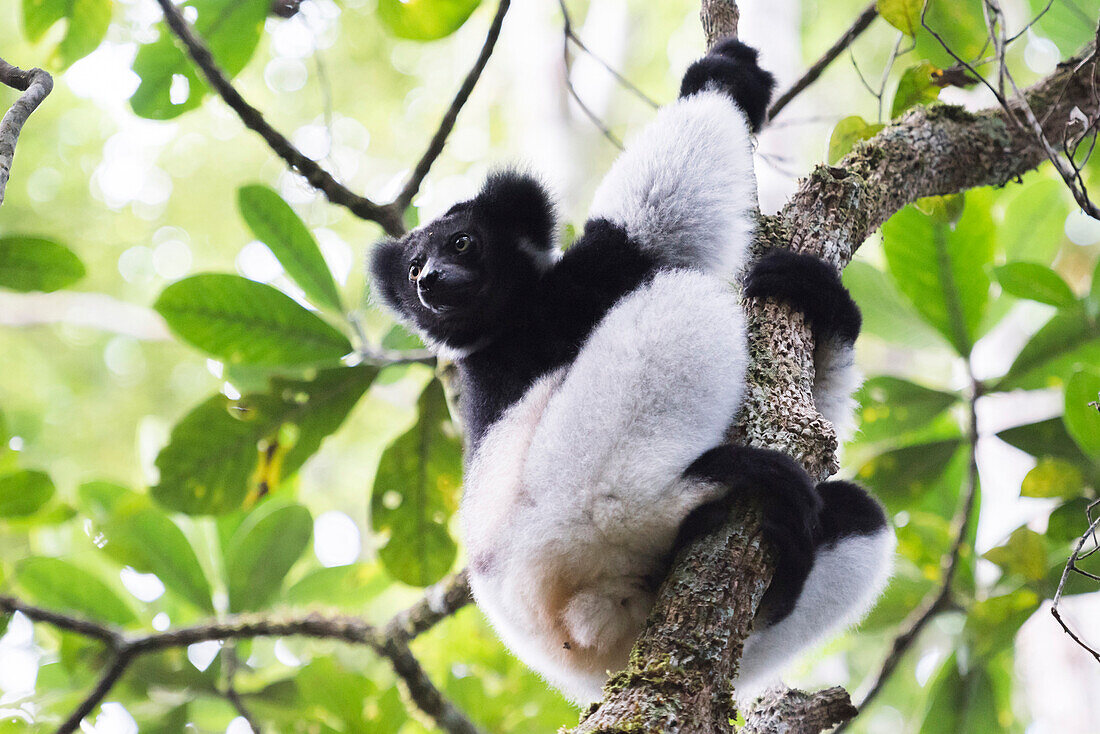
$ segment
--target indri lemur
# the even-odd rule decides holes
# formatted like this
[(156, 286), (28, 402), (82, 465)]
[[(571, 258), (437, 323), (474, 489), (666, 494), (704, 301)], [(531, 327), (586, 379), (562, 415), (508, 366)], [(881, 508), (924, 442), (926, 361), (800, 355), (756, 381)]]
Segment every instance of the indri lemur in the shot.
[[(885, 584), (894, 541), (881, 508), (864, 490), (846, 481), (815, 484), (797, 463), (779, 452), (729, 445), (723, 439), (742, 402), (748, 356), (742, 307), (730, 283), (739, 275), (754, 235), (755, 184), (750, 136), (763, 122), (774, 79), (758, 67), (755, 50), (729, 39), (687, 69), (678, 101), (663, 109), (627, 148), (598, 188), (583, 234), (563, 253), (558, 248), (554, 204), (537, 180), (514, 171), (492, 174), (479, 194), (426, 225), (375, 247), (370, 264), (376, 295), (457, 366), (468, 449), (461, 517), (475, 598), (507, 645), (524, 661), (576, 701), (597, 700), (608, 673), (622, 668), (645, 619), (685, 519), (718, 507), (732, 493), (752, 493), (763, 506), (765, 531), (779, 561), (740, 666), (739, 695), (760, 685), (795, 653), (863, 614)], [(851, 351), (860, 326), (860, 314), (832, 268), (812, 257), (777, 252), (763, 257), (745, 278), (744, 295), (785, 300), (806, 315), (815, 336), (815, 405), (843, 432), (852, 426), (852, 393), (858, 382)]]

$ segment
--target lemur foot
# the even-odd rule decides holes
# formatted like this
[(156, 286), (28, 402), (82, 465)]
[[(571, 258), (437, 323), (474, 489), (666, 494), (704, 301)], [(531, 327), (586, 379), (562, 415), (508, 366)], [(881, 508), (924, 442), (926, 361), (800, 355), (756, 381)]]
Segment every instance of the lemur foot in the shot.
[[(815, 548), (821, 533), (819, 519), (822, 501), (810, 477), (796, 461), (777, 451), (730, 445), (722, 445), (705, 452), (683, 473), (686, 478), (716, 483), (726, 488), (728, 497), (751, 496), (758, 502), (762, 512), (762, 530), (766, 540), (778, 557), (772, 582), (761, 604), (764, 622), (771, 624), (786, 616), (792, 608), (813, 565)], [(727, 515), (722, 510), (723, 500), (698, 510), (689, 521), (695, 526), (687, 530), (693, 534), (720, 522)]]
[(758, 132), (766, 118), (767, 109), (775, 83), (773, 75), (760, 68), (757, 63), (758, 51), (732, 38), (728, 38), (715, 45), (708, 54), (691, 65), (683, 77), (680, 96), (686, 97), (708, 88), (715, 88), (729, 95), (747, 115), (753, 132)]
[(842, 283), (836, 269), (816, 257), (782, 250), (773, 250), (762, 257), (755, 263), (745, 279), (743, 295), (752, 298), (769, 298), (786, 302), (804, 314), (818, 341), (834, 339), (851, 345), (859, 334), (862, 319), (859, 309)]

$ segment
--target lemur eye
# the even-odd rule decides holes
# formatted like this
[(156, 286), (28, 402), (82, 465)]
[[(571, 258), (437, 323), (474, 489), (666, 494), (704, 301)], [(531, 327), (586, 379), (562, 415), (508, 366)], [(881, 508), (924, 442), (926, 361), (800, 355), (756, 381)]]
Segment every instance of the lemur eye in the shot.
[(421, 272), (421, 267), (415, 262), (410, 265), (409, 274), (409, 280), (414, 281), (418, 278)]
[(456, 252), (461, 253), (465, 252), (470, 249), (473, 244), (473, 239), (468, 233), (459, 233), (454, 235), (451, 241), (451, 245)]

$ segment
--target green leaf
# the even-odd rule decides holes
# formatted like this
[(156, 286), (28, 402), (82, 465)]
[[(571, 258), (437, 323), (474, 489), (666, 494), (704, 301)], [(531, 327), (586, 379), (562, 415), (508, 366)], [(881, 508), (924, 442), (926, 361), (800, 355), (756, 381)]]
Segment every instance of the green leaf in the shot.
[(860, 429), (861, 439), (870, 442), (895, 439), (900, 435), (925, 427), (959, 399), (958, 395), (931, 389), (895, 377), (881, 376), (866, 381), (856, 397), (860, 404)]
[(377, 564), (355, 563), (342, 566), (316, 569), (306, 574), (286, 591), (284, 598), (287, 604), (301, 606), (318, 604), (361, 610), (365, 604), (389, 587), (392, 582), (380, 569)]
[(28, 594), (31, 601), (54, 610), (74, 612), (101, 621), (122, 625), (135, 621), (134, 613), (127, 604), (112, 591), (105, 583), (89, 572), (60, 559), (48, 557), (32, 557), (17, 565), (16, 581)]
[(842, 273), (843, 284), (849, 289), (857, 303), (875, 304), (875, 308), (865, 308), (863, 315), (863, 331), (887, 342), (917, 349), (929, 348), (944, 345), (943, 339), (937, 332), (922, 321), (910, 305), (905, 302), (887, 275), (868, 263), (858, 260), (850, 263)]
[(155, 574), (167, 588), (193, 603), (200, 609), (212, 614), (214, 609), (211, 599), (211, 589), (192, 547), (178, 526), (161, 511), (138, 503), (130, 503), (116, 511), (100, 529), (106, 540), (103, 550), (118, 562), (132, 567), (139, 572)]
[(82, 484), (78, 489), (78, 496), (81, 507), (87, 515), (98, 521), (104, 521), (119, 504), (138, 495), (124, 486), (104, 481), (92, 481)]
[(338, 311), (342, 308), (335, 284), (319, 248), (308, 228), (289, 205), (271, 188), (260, 185), (249, 185), (238, 190), (238, 206), (243, 217), (255, 237), (269, 247), (289, 275), (303, 290), (306, 296), (317, 305)]
[(944, 49), (944, 43), (959, 57), (969, 62), (975, 62), (984, 52), (989, 38), (983, 15), (981, 0), (929, 0), (925, 18), (926, 24), (941, 37), (943, 44), (924, 29), (918, 17), (916, 24), (916, 51), (918, 57), (927, 60), (941, 68), (949, 68), (957, 63), (953, 56)]
[(924, 215), (911, 206), (898, 212), (883, 226), (884, 250), (895, 283), (924, 319), (948, 339), (960, 355), (967, 356), (979, 334), (979, 326), (988, 304), (990, 281), (985, 272), (994, 255), (994, 228), (990, 211), (989, 191), (977, 190), (967, 193), (965, 210), (954, 228), (940, 217)]
[(287, 573), (309, 545), (313, 524), (309, 511), (301, 505), (283, 505), (268, 501), (255, 509), (241, 524), (230, 541), (225, 558), (230, 611), (238, 612), (262, 609), (276, 596)]
[(153, 305), (177, 335), (194, 346), (231, 364), (240, 363), (275, 365), (311, 364), (337, 361), (352, 351), (351, 344), (343, 334), (275, 288), (234, 275), (210, 273), (189, 277), (168, 286)]
[(1085, 44), (1094, 38), (1095, 30), (1095, 22), (1100, 5), (1096, 0), (1076, 0), (1052, 3), (1048, 0), (1027, 0), (1031, 17), (1039, 17), (1035, 27), (1039, 34), (1050, 39), (1057, 45), (1063, 56), (1075, 53)]
[(857, 474), (859, 479), (871, 487), (892, 513), (905, 509), (916, 503), (935, 483), (943, 474), (962, 442), (958, 438), (905, 447), (880, 454), (863, 465)]
[(442, 385), (434, 379), (424, 391), (419, 402), (419, 421), (414, 427), (395, 441), (383, 454), (378, 467), (372, 492), (371, 517), (373, 530), (388, 537), (378, 556), (393, 578), (414, 586), (427, 586), (440, 580), (451, 568), (458, 550), (447, 529), (447, 524), (456, 506), (462, 471), (461, 444), (450, 423)]
[(50, 240), (25, 236), (0, 236), (0, 287), (23, 292), (38, 291), (51, 292), (67, 287), (85, 275), (84, 265), (74, 253), (64, 246)]
[(1004, 222), (997, 229), (1006, 256), (1009, 261), (1025, 260), (1049, 264), (1055, 257), (1065, 238), (1064, 229), (1066, 218), (1070, 211), (1065, 184), (1061, 181), (1047, 178), (1038, 180), (1021, 187), (1013, 189), (1007, 199)]
[(970, 734), (999, 731), (995, 693), (992, 681), (983, 667), (973, 668), (964, 675), (960, 673), (957, 657), (953, 653), (944, 663), (931, 685), (927, 711), (919, 734)]
[(151, 491), (153, 497), (165, 507), (190, 514), (222, 514), (239, 508), (251, 489), (264, 482), (267, 489), (274, 490), (282, 479), (293, 474), (319, 447), (324, 438), (340, 426), (377, 374), (377, 368), (363, 366), (320, 371), (313, 380), (274, 379), (269, 393), (248, 394), (235, 402), (221, 395), (213, 396), (184, 417), (174, 428), (168, 444), (159, 454), (155, 463), (160, 473), (160, 481)]
[(1061, 386), (1072, 374), (1082, 367), (1100, 364), (1100, 327), (1076, 311), (1062, 311), (1055, 314), (1028, 342), (1021, 350), (1006, 374), (997, 382), (994, 389), (1005, 390), (1021, 388), (1032, 389)]
[(1015, 296), (1036, 301), (1061, 308), (1076, 308), (1077, 300), (1068, 284), (1053, 270), (1041, 264), (1026, 262), (1013, 262), (993, 269), (994, 274), (1004, 290)]
[(1021, 487), (1021, 496), (1044, 498), (1054, 497), (1063, 498), (1079, 496), (1084, 487), (1084, 475), (1079, 467), (1062, 460), (1044, 457), (1026, 474)]
[[(891, 118), (895, 118), (908, 109), (917, 105), (926, 104), (937, 101), (941, 88), (935, 84), (933, 75), (938, 69), (933, 65), (927, 62), (922, 62), (905, 70), (900, 79), (894, 97), (891, 110)], [(918, 3), (922, 0), (909, 0)]]
[(1088, 298), (1096, 308), (1098, 310), (1100, 310), (1100, 261), (1098, 261), (1096, 268), (1093, 273), (1090, 290)]
[(453, 33), (463, 25), (480, 3), (480, 0), (379, 0), (377, 8), (378, 17), (382, 23), (393, 35), (412, 40), (425, 41), (443, 38)]
[[(132, 68), (141, 79), (140, 85), (129, 101), (133, 110), (139, 116), (152, 119), (170, 119), (199, 106), (208, 89), (196, 68), (165, 25), (158, 24), (159, 37), (156, 41), (140, 46)], [(217, 65), (232, 79), (244, 68), (255, 52), (270, 5), (270, 0), (193, 0), (180, 9), (190, 8), (198, 14), (193, 26), (212, 54)], [(171, 92), (174, 82), (179, 90), (181, 82), (186, 82), (188, 95), (173, 103)]]
[[(399, 692), (395, 686), (381, 691), (375, 683), (361, 673), (347, 669), (332, 657), (315, 658), (295, 674), (295, 683), (301, 698), (299, 719), (306, 714), (311, 721), (335, 719), (343, 724), (338, 731), (368, 734), (397, 734), (408, 717)], [(371, 705), (363, 705), (369, 701)]]
[(0, 518), (26, 517), (35, 513), (45, 505), (55, 493), (55, 486), (46, 472), (31, 470), (22, 470), (0, 477)]
[(1100, 412), (1089, 404), (1100, 399), (1100, 374), (1084, 371), (1080, 371), (1073, 375), (1066, 386), (1065, 397), (1065, 409), (1063, 417), (1068, 432), (1085, 454), (1095, 461), (1100, 461)]
[(23, 0), (23, 16), (25, 33), (32, 42), (37, 42), (53, 25), (62, 20), (67, 20), (65, 34), (53, 53), (52, 61), (64, 68), (95, 50), (105, 37), (110, 23), (113, 8), (111, 0)]
[(925, 0), (877, 0), (876, 4), (879, 14), (890, 24), (910, 37), (916, 36), (916, 31), (920, 28), (920, 19)]
[(1036, 582), (1044, 578), (1048, 565), (1046, 542), (1042, 535), (1031, 530), (1024, 525), (1014, 531), (1005, 543), (986, 552), (983, 557), (1002, 568), (1005, 572), (1021, 576), (1025, 581)]
[(1010, 593), (985, 599), (973, 604), (968, 613), (965, 628), (965, 634), (975, 655), (980, 659), (984, 659), (1012, 646), (1021, 626), (1038, 608), (1040, 599), (1034, 590), (1024, 587)]
[(1063, 460), (1077, 466), (1089, 466), (1089, 461), (1071, 438), (1062, 419), (1057, 417), (1038, 422), (1019, 426), (1004, 430), (996, 434), (1003, 441), (1035, 457), (1050, 457)]
[(836, 165), (847, 153), (851, 151), (855, 144), (863, 140), (869, 139), (883, 129), (885, 125), (868, 123), (859, 116), (849, 116), (839, 121), (832, 132), (830, 139), (827, 158), (829, 165)]
[[(1077, 497), (1067, 501), (1052, 511), (1048, 519), (1046, 534), (1047, 539), (1057, 548), (1076, 543), (1090, 526), (1088, 507), (1091, 501), (1085, 497)], [(1065, 566), (1065, 557), (1059, 560), (1058, 566)]]

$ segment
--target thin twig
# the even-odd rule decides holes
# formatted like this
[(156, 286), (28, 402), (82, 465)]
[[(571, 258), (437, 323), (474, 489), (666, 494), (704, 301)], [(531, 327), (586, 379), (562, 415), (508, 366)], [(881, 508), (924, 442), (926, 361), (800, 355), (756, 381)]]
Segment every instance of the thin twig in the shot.
[(0, 206), (3, 203), (11, 168), (13, 164), (16, 143), (23, 127), (30, 115), (50, 93), (53, 87), (53, 80), (50, 74), (41, 69), (35, 68), (25, 71), (0, 59), (0, 83), (20, 91), (25, 92), (16, 101), (0, 121)]
[(315, 188), (325, 194), (330, 202), (347, 208), (361, 218), (380, 224), (387, 233), (393, 236), (402, 235), (405, 230), (399, 210), (391, 205), (381, 205), (352, 192), (315, 161), (304, 155), (283, 135), (266, 122), (261, 112), (246, 101), (216, 63), (205, 43), (199, 38), (171, 0), (157, 0), (173, 33), (182, 41), (190, 56), (211, 86), (238, 115), (246, 127), (256, 132), (267, 142), (268, 146)]
[(239, 665), (239, 661), (235, 645), (228, 645), (222, 652), (225, 670), (226, 686), (224, 695), (237, 712), (240, 717), (244, 719), (253, 734), (262, 734), (260, 729), (236, 687), (236, 675)]
[(133, 654), (127, 650), (122, 650), (117, 653), (103, 673), (90, 693), (86, 696), (72, 713), (61, 725), (57, 730), (57, 734), (71, 734), (79, 729), (81, 721), (96, 708), (123, 674), (133, 659)]
[(0, 612), (9, 613), (19, 612), (34, 622), (42, 622), (57, 628), (101, 641), (111, 648), (116, 650), (124, 641), (121, 633), (100, 623), (80, 617), (46, 609), (27, 603), (15, 597), (7, 595), (0, 595)]
[(585, 115), (609, 142), (619, 150), (623, 150), (624, 146), (622, 142), (609, 128), (603, 121), (582, 99), (576, 89), (571, 77), (572, 69), (572, 61), (570, 55), (570, 40), (573, 35), (571, 19), (563, 0), (558, 0), (563, 14), (563, 39), (562, 48), (564, 81), (568, 93)]
[[(1091, 512), (1093, 508), (1100, 504), (1100, 500), (1096, 500), (1089, 505), (1086, 511), (1086, 515), (1090, 521), (1089, 527), (1080, 537), (1066, 563), (1052, 602), (1051, 613), (1065, 632), (1080, 646), (1100, 662), (1100, 653), (1081, 639), (1067, 624), (1063, 619), (1059, 609), (1059, 605), (1063, 594), (1065, 585), (1071, 571), (1078, 573), (1092, 579), (1100, 581), (1100, 578), (1077, 567), (1076, 562), (1094, 553), (1100, 544), (1097, 544), (1095, 533), (1100, 524), (1100, 515), (1095, 519), (1091, 519)], [(1081, 553), (1083, 545), (1090, 536), (1093, 537), (1094, 548), (1085, 554)]]
[(860, 14), (853, 23), (816, 62), (807, 69), (802, 76), (775, 100), (768, 111), (768, 121), (772, 120), (798, 95), (816, 81), (826, 68), (858, 38), (871, 24), (878, 15), (877, 2), (871, 2)]
[(618, 83), (648, 105), (654, 109), (659, 108), (659, 104), (601, 57), (591, 50), (579, 36), (576, 32), (569, 12), (564, 0), (559, 0), (559, 4), (563, 17), (564, 31), (566, 38), (574, 44), (606, 70)]
[[(951, 607), (951, 587), (960, 563), (962, 549), (967, 542), (973, 517), (979, 481), (976, 457), (976, 450), (979, 437), (976, 408), (977, 399), (983, 394), (983, 386), (970, 372), (971, 394), (968, 403), (969, 415), (968, 438), (968, 465), (966, 486), (963, 501), (953, 521), (954, 529), (952, 545), (944, 559), (944, 565), (939, 586), (935, 593), (927, 597), (902, 627), (902, 631), (895, 638), (874, 682), (859, 704), (858, 709), (862, 712), (877, 696), (896, 669), (904, 655), (912, 646), (926, 625), (939, 613)], [(837, 728), (838, 733), (848, 728), (846, 723)]]
[(503, 22), (510, 5), (510, 0), (500, 0), (496, 13), (488, 31), (480, 53), (474, 65), (469, 71), (423, 155), (417, 164), (401, 192), (395, 200), (394, 205), (399, 211), (404, 211), (415, 196), (432, 165), (441, 153), (460, 112), (471, 94), (491, 56), (500, 33)]
[(458, 573), (426, 589), (420, 601), (395, 615), (385, 627), (385, 633), (389, 638), (405, 643), (429, 629), (443, 619), (452, 615), (460, 609), (472, 602), (468, 572), (465, 568)]

